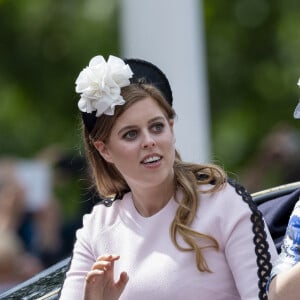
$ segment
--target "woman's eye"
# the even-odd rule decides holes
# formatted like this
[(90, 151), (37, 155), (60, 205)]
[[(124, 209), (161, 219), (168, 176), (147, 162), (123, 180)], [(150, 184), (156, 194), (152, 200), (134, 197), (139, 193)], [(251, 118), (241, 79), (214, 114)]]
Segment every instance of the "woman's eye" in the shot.
[(157, 123), (152, 126), (152, 130), (157, 133), (158, 133), (162, 132), (164, 128), (164, 124), (162, 123)]
[(137, 135), (137, 131), (133, 130), (131, 130), (124, 134), (123, 138), (128, 140), (132, 140), (135, 139)]

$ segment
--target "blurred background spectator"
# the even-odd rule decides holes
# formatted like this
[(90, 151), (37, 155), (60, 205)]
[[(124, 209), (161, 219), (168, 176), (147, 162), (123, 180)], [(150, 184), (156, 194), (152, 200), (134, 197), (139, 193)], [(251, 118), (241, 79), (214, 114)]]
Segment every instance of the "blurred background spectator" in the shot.
[(251, 192), (255, 192), (264, 189), (297, 181), (300, 181), (300, 134), (299, 130), (293, 127), (288, 123), (280, 123), (275, 125), (273, 129), (262, 139), (261, 143), (257, 146), (256, 150), (250, 158), (248, 164), (245, 165), (243, 170), (240, 174), (240, 179), (248, 190)]
[(25, 251), (22, 242), (19, 238), (14, 231), (5, 230), (1, 230), (0, 233), (0, 293), (1, 293), (21, 282), (26, 280), (30, 278), (43, 269), (43, 268), (39, 260), (34, 256)]
[(14, 174), (24, 193), (24, 212), (22, 224), (19, 228), (19, 233), (25, 244), (26, 250), (40, 258), (44, 266), (47, 267), (55, 263), (60, 256), (62, 249), (62, 242), (60, 236), (60, 232), (62, 224), (62, 219), (60, 207), (54, 193), (53, 180), (53, 175), (52, 166), (45, 161), (34, 159), (16, 159), (14, 166)]
[(26, 213), (25, 193), (22, 184), (16, 179), (14, 172), (15, 162), (12, 158), (1, 159), (0, 166), (0, 293), (11, 287), (31, 277), (44, 268), (43, 264), (41, 260), (32, 253), (26, 249), (26, 244), (20, 235), (18, 231), (22, 228), (24, 217)]
[(0, 231), (16, 231), (19, 227), (22, 221), (25, 206), (24, 191), (22, 187), (14, 175), (14, 159), (10, 158), (4, 158), (0, 160)]
[(99, 199), (92, 186), (88, 174), (87, 166), (84, 158), (64, 151), (59, 146), (53, 145), (41, 150), (34, 158), (26, 159), (15, 157), (7, 157), (0, 159), (0, 293), (14, 285), (31, 277), (38, 272), (52, 265), (71, 254), (76, 231), (82, 224), (82, 215), (89, 212)]

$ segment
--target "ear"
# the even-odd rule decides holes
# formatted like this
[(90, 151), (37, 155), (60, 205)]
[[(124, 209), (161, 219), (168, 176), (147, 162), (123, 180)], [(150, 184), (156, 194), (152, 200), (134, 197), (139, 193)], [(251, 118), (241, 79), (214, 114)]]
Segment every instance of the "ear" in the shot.
[(172, 135), (173, 135), (173, 143), (175, 144), (176, 143), (176, 139), (174, 131), (174, 119), (170, 119), (169, 122), (170, 127)]
[(99, 153), (103, 158), (104, 159), (108, 162), (112, 163), (112, 159), (110, 153), (110, 152), (107, 146), (103, 141), (99, 140), (98, 140), (94, 142), (94, 146), (98, 151)]
[(170, 127), (173, 134), (174, 128), (174, 119), (170, 119), (169, 122)]

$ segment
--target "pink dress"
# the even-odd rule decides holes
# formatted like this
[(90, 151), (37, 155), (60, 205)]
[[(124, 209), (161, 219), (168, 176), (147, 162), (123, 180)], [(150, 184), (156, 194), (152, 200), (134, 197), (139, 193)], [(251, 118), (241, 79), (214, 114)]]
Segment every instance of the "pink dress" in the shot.
[[(123, 270), (129, 274), (129, 281), (119, 300), (154, 300), (211, 299), (216, 300), (259, 299), (258, 274), (257, 258), (254, 247), (252, 225), (250, 218), (252, 213), (248, 205), (230, 184), (226, 184), (222, 190), (213, 194), (199, 194), (199, 206), (197, 214), (192, 226), (197, 231), (213, 236), (218, 242), (220, 247), (219, 251), (209, 248), (203, 252), (208, 265), (213, 273), (199, 272), (196, 266), (194, 252), (180, 252), (171, 241), (169, 229), (179, 203), (172, 198), (162, 210), (148, 218), (142, 217), (136, 210), (130, 193), (125, 194), (122, 200), (116, 200), (110, 208), (103, 205), (95, 206), (92, 213), (84, 216), (82, 228), (78, 230), (72, 261), (63, 286), (60, 300), (81, 300), (83, 296), (83, 287), (86, 275), (99, 255), (106, 254), (119, 254), (120, 258), (115, 264), (115, 273), (116, 279)], [(272, 261), (277, 258), (277, 251), (267, 230), (267, 239)], [(180, 235), (178, 239), (181, 245), (185, 245)]]

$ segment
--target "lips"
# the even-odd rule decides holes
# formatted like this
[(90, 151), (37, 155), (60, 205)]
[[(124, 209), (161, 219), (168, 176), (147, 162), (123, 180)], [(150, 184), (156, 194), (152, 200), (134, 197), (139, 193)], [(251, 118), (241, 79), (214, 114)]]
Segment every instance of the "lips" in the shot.
[(141, 162), (143, 164), (151, 164), (156, 163), (162, 159), (162, 156), (155, 154), (151, 155), (149, 155), (144, 158)]

